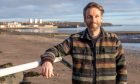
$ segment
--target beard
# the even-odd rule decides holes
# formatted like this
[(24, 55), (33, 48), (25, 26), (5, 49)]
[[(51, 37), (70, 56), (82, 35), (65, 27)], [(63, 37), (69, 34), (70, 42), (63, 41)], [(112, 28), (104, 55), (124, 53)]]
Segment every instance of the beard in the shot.
[(88, 25), (87, 23), (87, 27), (90, 29), (88, 30), (95, 31), (101, 27), (101, 22), (100, 24), (98, 23), (89, 23)]

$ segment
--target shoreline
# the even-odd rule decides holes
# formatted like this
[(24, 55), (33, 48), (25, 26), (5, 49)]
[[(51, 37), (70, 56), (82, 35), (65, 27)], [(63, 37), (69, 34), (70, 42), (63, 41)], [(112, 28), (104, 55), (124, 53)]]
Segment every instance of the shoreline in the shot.
[[(39, 33), (35, 32), (20, 32), (11, 30), (7, 29), (9, 30), (5, 29), (7, 30), (3, 29), (0, 29), (0, 33), (3, 34), (19, 35), (33, 35), (40, 36), (49, 37), (53, 38), (51, 37), (58, 38), (66, 38), (70, 36), (72, 34), (70, 33), (41, 33), (37, 32)], [(140, 43), (140, 31), (118, 31), (120, 32), (117, 31), (112, 33), (116, 33), (123, 44), (124, 43)]]

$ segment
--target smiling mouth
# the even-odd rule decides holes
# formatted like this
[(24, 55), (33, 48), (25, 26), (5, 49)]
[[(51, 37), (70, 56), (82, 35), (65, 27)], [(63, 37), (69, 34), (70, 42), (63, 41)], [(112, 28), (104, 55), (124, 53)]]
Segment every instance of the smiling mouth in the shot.
[(96, 23), (90, 23), (93, 24), (98, 24)]
[(94, 24), (90, 24), (93, 25), (98, 25), (96, 23), (92, 23)]

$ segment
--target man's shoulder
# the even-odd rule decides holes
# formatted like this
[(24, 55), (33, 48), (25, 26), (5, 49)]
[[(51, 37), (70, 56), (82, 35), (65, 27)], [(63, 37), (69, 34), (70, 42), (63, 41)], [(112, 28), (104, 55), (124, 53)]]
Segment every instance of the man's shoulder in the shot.
[(71, 34), (72, 39), (73, 38), (79, 38), (83, 35), (84, 31), (82, 31), (77, 33)]
[(105, 32), (107, 36), (107, 37), (111, 37), (118, 38), (118, 35), (116, 33), (107, 31)]

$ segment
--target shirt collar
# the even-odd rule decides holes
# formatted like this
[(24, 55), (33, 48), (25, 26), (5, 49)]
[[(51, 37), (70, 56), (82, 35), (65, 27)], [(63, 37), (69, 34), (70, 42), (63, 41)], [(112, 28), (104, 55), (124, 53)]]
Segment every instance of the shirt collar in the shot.
[[(82, 34), (80, 38), (85, 39), (92, 40), (91, 35), (90, 37), (87, 27), (83, 32), (82, 30)], [(99, 29), (101, 30), (101, 34), (100, 37), (106, 37), (107, 35), (102, 27)]]

